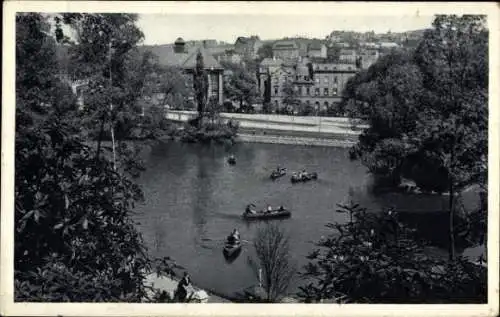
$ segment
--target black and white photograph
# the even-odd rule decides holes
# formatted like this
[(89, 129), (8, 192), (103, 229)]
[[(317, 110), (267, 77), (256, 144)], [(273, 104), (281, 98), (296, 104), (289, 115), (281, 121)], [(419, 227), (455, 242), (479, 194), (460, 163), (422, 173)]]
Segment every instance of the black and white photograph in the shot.
[[(98, 2), (70, 1), (52, 2), (6, 1), (4, 41), (12, 42), (4, 51), (3, 91), (11, 97), (2, 101), (2, 304), (1, 315), (37, 315), (36, 305), (47, 305), (42, 314), (77, 315), (86, 311), (57, 310), (55, 304), (72, 303), (114, 304), (123, 315), (135, 303), (130, 313), (153, 316), (186, 314), (191, 307), (217, 315), (216, 307), (232, 307), (225, 314), (252, 315), (252, 308), (271, 315), (313, 312), (317, 308), (325, 315), (360, 304), (401, 304), (402, 313), (432, 312), (434, 307), (455, 306), (457, 316), (467, 314), (498, 315), (498, 307), (498, 5), (486, 3), (443, 4), (433, 10), (420, 3), (364, 3), (234, 2)], [(226, 304), (279, 304), (270, 306)], [(117, 312), (109, 308), (100, 315)]]

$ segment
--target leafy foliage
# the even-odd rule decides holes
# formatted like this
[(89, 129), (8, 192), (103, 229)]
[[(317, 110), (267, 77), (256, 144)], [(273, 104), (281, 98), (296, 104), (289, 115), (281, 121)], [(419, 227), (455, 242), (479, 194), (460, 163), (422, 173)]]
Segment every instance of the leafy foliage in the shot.
[(300, 99), (298, 99), (299, 95), (298, 91), (297, 91), (295, 86), (291, 83), (287, 82), (283, 85), (282, 89), (283, 95), (283, 100), (282, 102), (288, 107), (286, 108), (290, 108), (294, 109), (300, 105)]
[(258, 98), (257, 85), (253, 75), (246, 69), (240, 65), (235, 64), (231, 63), (222, 63), (223, 67), (231, 73), (228, 79), (224, 83), (224, 94), (232, 101), (237, 101), (242, 109), (244, 101), (248, 105), (252, 105), (257, 98)]
[(262, 60), (265, 58), (271, 58), (273, 57), (272, 44), (268, 43), (266, 43), (258, 49), (257, 54), (259, 59)]
[[(48, 23), (40, 14), (19, 14), (16, 18), (17, 33), (16, 44), (16, 80), (19, 84), (16, 91), (15, 260), (15, 299), (23, 301), (143, 301), (147, 291), (143, 283), (146, 274), (153, 269), (154, 263), (147, 255), (142, 239), (132, 218), (134, 204), (143, 199), (141, 189), (129, 179), (125, 171), (136, 163), (128, 148), (119, 146), (120, 168), (115, 169), (107, 148), (100, 145), (100, 138), (97, 148), (85, 141), (84, 120), (96, 113), (100, 119), (101, 131), (110, 118), (127, 109), (127, 102), (135, 93), (131, 83), (117, 79), (111, 87), (104, 86), (104, 69), (106, 45), (99, 39), (106, 39), (110, 32), (117, 38), (127, 33), (125, 37), (132, 35), (132, 42), (116, 44), (115, 49), (125, 54), (138, 41), (140, 33), (133, 28), (133, 17), (128, 15), (90, 15), (69, 14), (64, 16), (65, 21), (77, 26), (80, 43), (74, 47), (75, 59), (90, 78), (87, 112), (78, 112), (72, 92), (57, 76), (59, 71), (54, 55), (54, 41), (46, 31)], [(110, 66), (118, 72), (128, 67), (124, 59)], [(106, 110), (110, 101), (118, 105), (116, 113)], [(169, 271), (171, 266), (163, 265), (162, 270)], [(57, 39), (65, 38), (58, 31)]]
[(301, 274), (309, 283), (302, 287), (299, 295), (308, 302), (317, 302), (332, 300), (336, 302), (377, 303), (463, 303), (482, 302), (486, 301), (486, 269), (459, 258), (451, 262), (426, 256), (424, 250), (426, 244), (415, 236), (415, 230), (404, 226), (398, 219), (398, 214), (392, 210), (381, 213), (372, 213), (352, 202), (350, 205), (339, 205), (337, 212), (349, 214), (350, 221), (344, 224), (334, 223), (326, 224), (333, 231), (329, 236), (316, 243), (316, 249), (307, 257), (310, 261)]
[[(351, 158), (360, 158), (372, 173), (388, 179), (391, 185), (399, 185), (401, 176), (414, 180), (423, 191), (449, 192), (448, 210), (450, 214), (450, 258), (455, 258), (454, 241), (455, 195), (471, 184), (487, 184), (487, 174), (488, 80), (488, 32), (485, 26), (485, 17), (477, 15), (437, 15), (433, 23), (433, 28), (427, 31), (416, 49), (400, 52), (393, 52), (353, 78), (346, 87), (344, 104), (351, 117), (359, 117), (368, 121), (370, 127), (361, 134), (358, 144), (351, 151)], [(486, 211), (478, 210), (484, 217)]]
[(208, 76), (205, 70), (203, 56), (201, 52), (202, 51), (198, 51), (196, 58), (196, 66), (194, 72), (194, 87), (198, 113), (199, 114), (198, 123), (198, 127), (201, 128), (203, 123), (203, 119), (205, 108), (207, 102), (208, 90)]

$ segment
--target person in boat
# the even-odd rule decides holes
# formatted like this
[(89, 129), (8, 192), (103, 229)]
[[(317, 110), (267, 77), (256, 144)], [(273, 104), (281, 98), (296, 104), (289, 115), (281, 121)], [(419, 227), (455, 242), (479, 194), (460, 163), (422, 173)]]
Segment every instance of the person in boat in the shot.
[(301, 178), (302, 179), (307, 178), (308, 175), (306, 171), (304, 169), (300, 172)]
[(188, 287), (191, 286), (191, 283), (189, 275), (187, 272), (184, 272), (182, 279), (179, 281), (176, 292), (176, 296), (178, 300), (182, 302), (186, 301), (188, 292)]
[(250, 204), (249, 203), (246, 207), (245, 212), (247, 214), (255, 214), (255, 212), (251, 209), (252, 205)]
[(284, 207), (282, 205), (279, 207), (279, 211), (284, 211)]
[(240, 239), (240, 235), (239, 231), (235, 228), (232, 233), (231, 236), (233, 236), (236, 241), (239, 241)]
[(231, 161), (235, 161), (235, 157), (234, 154), (232, 154), (229, 156), (229, 160)]
[(271, 205), (268, 205), (266, 211), (267, 213), (271, 213), (272, 212), (272, 208)]

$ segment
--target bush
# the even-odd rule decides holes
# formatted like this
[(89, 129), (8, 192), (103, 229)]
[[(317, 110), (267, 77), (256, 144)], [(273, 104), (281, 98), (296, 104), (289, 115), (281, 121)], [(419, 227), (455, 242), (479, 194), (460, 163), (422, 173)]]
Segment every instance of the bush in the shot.
[(460, 257), (453, 261), (447, 261), (426, 256), (424, 248), (427, 244), (416, 237), (415, 230), (404, 226), (398, 219), (397, 213), (391, 210), (384, 213), (370, 213), (356, 205), (352, 204), (347, 206), (339, 205), (338, 212), (349, 214), (350, 221), (345, 224), (331, 223), (326, 226), (334, 231), (326, 238), (316, 243), (317, 248), (307, 257), (310, 261), (301, 274), (311, 282), (301, 288), (299, 296), (310, 302), (329, 300), (340, 301), (339, 298), (346, 298), (349, 302), (365, 303), (484, 303), (486, 299), (486, 269), (471, 263)]
[(184, 125), (184, 129), (180, 133), (180, 138), (183, 142), (194, 143), (210, 143), (215, 142), (219, 143), (232, 144), (235, 140), (239, 126), (238, 121), (230, 120), (226, 123), (219, 119), (213, 122), (208, 121), (204, 121), (200, 128), (197, 127), (198, 123), (197, 118)]

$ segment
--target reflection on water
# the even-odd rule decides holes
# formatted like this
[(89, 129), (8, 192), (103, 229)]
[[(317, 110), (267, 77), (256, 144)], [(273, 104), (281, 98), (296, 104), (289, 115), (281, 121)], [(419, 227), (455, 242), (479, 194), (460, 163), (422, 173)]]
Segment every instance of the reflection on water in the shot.
[[(283, 205), (292, 210), (292, 218), (277, 221), (290, 234), (291, 252), (300, 267), (306, 263), (305, 257), (312, 248), (311, 241), (316, 241), (330, 231), (324, 225), (329, 222), (345, 222), (348, 215), (335, 212), (337, 203), (347, 203), (350, 199), (373, 211), (392, 206), (404, 209), (431, 210), (440, 208), (441, 200), (435, 197), (405, 197), (401, 195), (372, 196), (366, 189), (371, 180), (365, 169), (359, 162), (350, 162), (347, 149), (265, 144), (238, 144), (230, 149), (219, 146), (206, 146), (178, 143), (169, 143), (156, 146), (146, 159), (147, 170), (139, 179), (144, 191), (146, 203), (138, 208), (138, 220), (141, 224), (140, 228), (153, 256), (169, 256), (188, 269), (194, 281), (202, 287), (214, 289), (221, 293), (231, 294), (256, 283), (255, 271), (248, 265), (248, 259), (255, 256), (251, 241), (261, 222), (246, 223), (241, 216), (247, 203), (253, 203), (261, 208), (268, 204), (275, 206)], [(222, 253), (224, 239), (234, 228), (238, 228), (243, 239), (250, 242), (244, 244), (240, 255), (232, 261), (226, 261)], [(319, 172), (319, 180), (306, 183), (291, 184), (290, 173), (303, 169)], [(289, 174), (273, 182), (268, 176), (278, 165), (287, 168)], [(233, 152), (237, 159), (236, 165), (229, 165), (225, 159)], [(443, 230), (435, 230), (442, 235)]]

